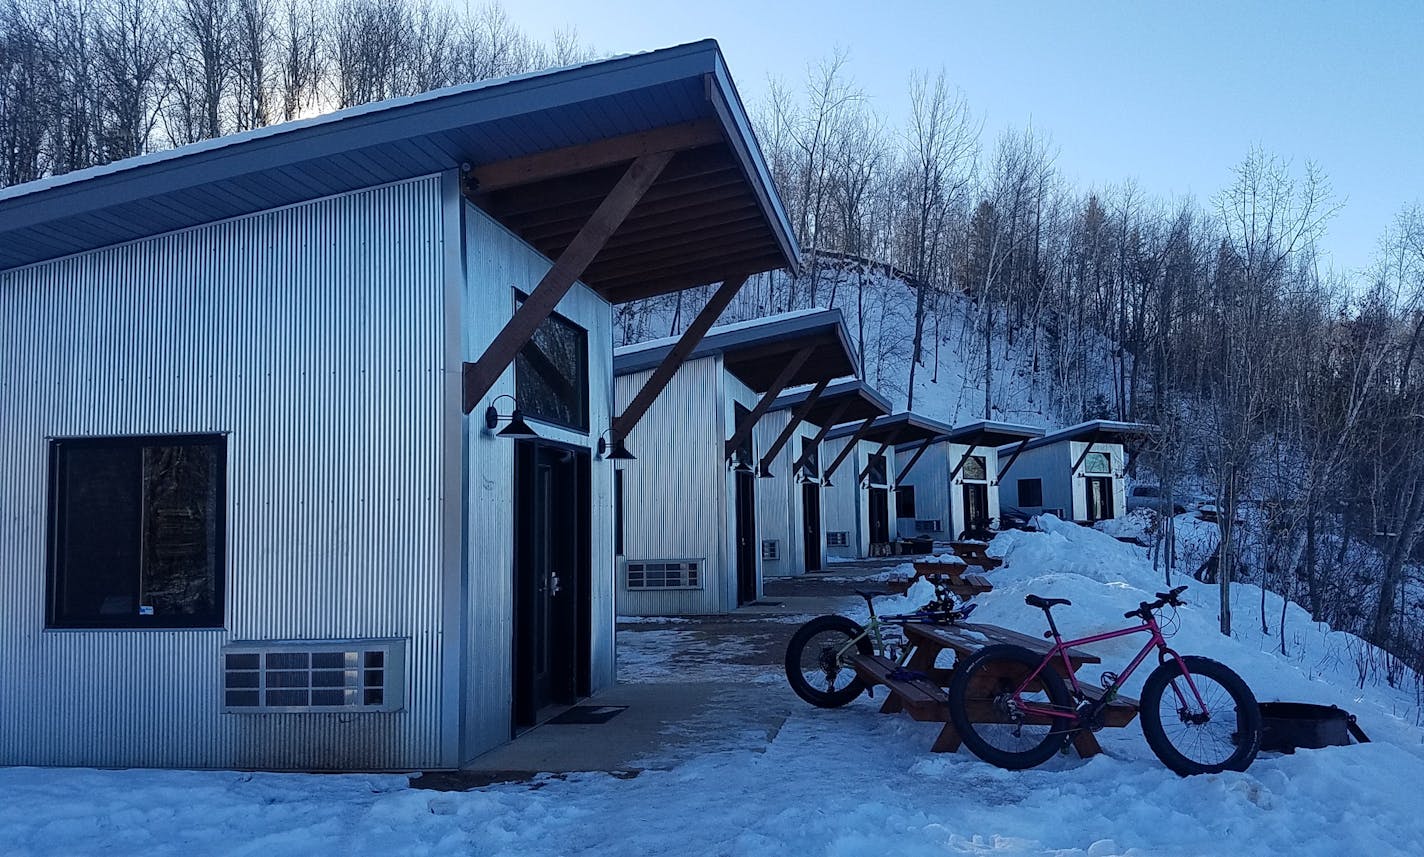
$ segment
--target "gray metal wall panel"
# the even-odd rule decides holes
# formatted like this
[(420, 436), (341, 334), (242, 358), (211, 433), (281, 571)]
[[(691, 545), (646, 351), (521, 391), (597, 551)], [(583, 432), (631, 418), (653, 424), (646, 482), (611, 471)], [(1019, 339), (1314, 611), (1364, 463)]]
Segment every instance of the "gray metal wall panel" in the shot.
[[(805, 572), (805, 549), (802, 530), (804, 512), (802, 486), (793, 476), (793, 464), (800, 457), (802, 438), (813, 438), (819, 429), (815, 426), (804, 422), (797, 426), (793, 434), (771, 464), (772, 478), (757, 480), (758, 529), (760, 540), (775, 539), (780, 543), (780, 560), (763, 560), (762, 569), (764, 577), (779, 577), (799, 575)], [(785, 409), (766, 414), (756, 427), (755, 440), (757, 449), (764, 454), (790, 421), (792, 411)]]
[[(301, 768), (403, 768), (440, 765), (440, 512), (441, 215), (438, 177), (429, 177), (240, 218), (0, 274), (0, 541), (7, 549), (0, 561), (0, 641), (9, 655), (0, 674), (0, 760), (7, 764)], [(45, 631), (44, 621), (47, 437), (228, 431), (226, 629), (214, 631)], [(374, 637), (409, 637), (405, 708), (394, 714), (231, 715), (221, 713), (221, 647), (230, 640)]]
[[(948, 491), (948, 473), (953, 464), (948, 461), (945, 442), (936, 442), (920, 456), (914, 467), (900, 485), (913, 486), (915, 490), (915, 514), (913, 518), (897, 519), (898, 533), (904, 538), (927, 536), (942, 539), (951, 538), (951, 512)], [(940, 532), (921, 533), (915, 529), (915, 520), (937, 519), (940, 523)], [(898, 449), (901, 468), (915, 453), (913, 446)]]
[[(496, 437), (484, 428), (483, 409), (499, 395), (516, 393), (512, 367), (505, 372), (466, 421), (467, 509), (466, 629), (469, 642), (465, 667), (464, 760), (510, 740), (512, 699), (513, 503), (514, 441)], [(474, 206), (466, 206), (467, 288), (463, 307), (465, 360), (477, 359), (513, 313), (515, 288), (529, 292), (551, 266), (551, 262)], [(592, 449), (599, 433), (610, 424), (612, 399), (612, 306), (582, 284), (575, 284), (556, 309), (559, 313), (588, 331), (590, 401), (588, 434), (535, 422), (535, 428), (544, 438)], [(612, 463), (591, 459), (592, 524), (592, 681), (595, 691), (615, 682), (612, 514)], [(500, 403), (500, 413), (509, 413), (510, 402)]]
[[(621, 568), (618, 575), (618, 612), (628, 615), (667, 615), (716, 613), (723, 609), (721, 591), (722, 569), (726, 561), (724, 534), (727, 530), (729, 497), (723, 453), (722, 384), (724, 373), (720, 357), (711, 356), (690, 361), (682, 365), (630, 435), (626, 444), (637, 460), (624, 464), (625, 556), (630, 560), (699, 559), (704, 563), (701, 590), (629, 591)], [(615, 402), (621, 412), (653, 373), (651, 369), (615, 378)]]

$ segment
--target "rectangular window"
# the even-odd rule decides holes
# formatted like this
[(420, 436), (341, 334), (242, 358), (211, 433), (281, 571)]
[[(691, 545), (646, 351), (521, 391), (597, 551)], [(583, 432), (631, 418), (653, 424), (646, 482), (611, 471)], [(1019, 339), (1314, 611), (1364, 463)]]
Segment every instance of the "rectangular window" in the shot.
[(986, 480), (987, 469), (985, 456), (970, 456), (965, 462), (961, 472), (963, 479), (968, 480), (982, 481)]
[(827, 545), (831, 547), (844, 547), (848, 545), (848, 532), (844, 531), (831, 531), (826, 534)]
[(700, 564), (697, 560), (639, 560), (626, 562), (626, 587), (631, 590), (670, 589), (701, 589)]
[(1019, 505), (1025, 507), (1041, 507), (1043, 503), (1042, 480), (1037, 478), (1017, 480), (1017, 492)]
[(515, 363), (516, 397), (524, 416), (586, 433), (589, 427), (589, 392), (587, 331), (557, 314), (551, 314), (535, 331), (532, 337), (517, 353)]
[(819, 455), (819, 449), (813, 438), (801, 437), (801, 452), (800, 463), (806, 476), (814, 478), (820, 476)]
[(371, 711), (398, 711), (403, 705), (404, 640), (372, 641), (257, 642), (235, 643), (224, 649), (224, 709), (232, 713), (313, 712), (344, 710)]
[(888, 485), (888, 469), (886, 456), (882, 454), (872, 454), (868, 456), (867, 473), (870, 485)]
[(761, 556), (764, 561), (779, 561), (779, 540), (773, 539), (764, 539), (761, 543)]
[(939, 532), (943, 529), (940, 519), (917, 519), (915, 522), (915, 530), (918, 532)]
[(223, 627), (226, 439), (222, 435), (60, 439), (50, 442), (48, 627), (141, 628)]
[(1084, 472), (1091, 474), (1110, 474), (1112, 471), (1110, 454), (1105, 452), (1091, 452), (1086, 455), (1084, 463)]
[(914, 486), (903, 486), (896, 489), (896, 509), (898, 518), (915, 518), (915, 491)]
[(614, 499), (615, 555), (624, 555), (624, 528), (625, 524), (624, 511), (624, 488), (623, 471), (619, 469), (614, 469)]

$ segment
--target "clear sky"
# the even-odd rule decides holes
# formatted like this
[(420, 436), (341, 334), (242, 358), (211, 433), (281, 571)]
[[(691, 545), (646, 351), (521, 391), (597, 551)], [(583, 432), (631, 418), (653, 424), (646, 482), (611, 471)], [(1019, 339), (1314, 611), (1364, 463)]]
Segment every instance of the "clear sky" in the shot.
[(1190, 193), (1204, 203), (1230, 180), (1230, 170), (1255, 143), (1298, 163), (1313, 159), (1325, 170), (1344, 205), (1323, 245), (1339, 268), (1356, 269), (1369, 263), (1380, 234), (1404, 204), (1424, 200), (1424, 1), (1353, 0), (1121, 2), (960, 2), (956, 0), (698, 0), (504, 0), (509, 15), (533, 36), (547, 38), (559, 26), (572, 26), (601, 53), (636, 52), (710, 37), (718, 40), (746, 102), (760, 101), (769, 74), (799, 83), (808, 65), (840, 45), (849, 49), (851, 73), (879, 112), (897, 126), (907, 109), (906, 85), (912, 69), (944, 70), (986, 122), (984, 141), (989, 146), (1003, 127), (1029, 124), (1050, 136), (1058, 151), (1056, 167), (1081, 187), (1109, 185), (1133, 177), (1147, 193), (1172, 199)]

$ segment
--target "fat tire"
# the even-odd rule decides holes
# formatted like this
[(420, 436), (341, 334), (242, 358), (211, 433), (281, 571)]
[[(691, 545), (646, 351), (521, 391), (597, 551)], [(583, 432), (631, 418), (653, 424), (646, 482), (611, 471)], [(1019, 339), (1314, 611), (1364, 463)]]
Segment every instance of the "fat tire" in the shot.
[(818, 634), (838, 631), (845, 634), (847, 641), (858, 636), (857, 649), (860, 654), (869, 655), (873, 653), (871, 642), (867, 637), (861, 636), (865, 630), (854, 621), (840, 615), (826, 615), (812, 619), (801, 626), (793, 635), (787, 646), (784, 663), (786, 675), (791, 688), (800, 698), (813, 705), (824, 708), (835, 708), (847, 705), (863, 693), (866, 687), (864, 681), (857, 676), (844, 688), (837, 691), (829, 692), (815, 688), (806, 680), (801, 668), (801, 657), (808, 642)]
[[(1062, 749), (1070, 734), (1068, 730), (1047, 732), (1041, 743), (1030, 749), (1017, 752), (1001, 750), (981, 737), (976, 727), (982, 725), (970, 722), (965, 703), (970, 684), (976, 674), (995, 662), (1009, 662), (1033, 670), (1042, 663), (1043, 658), (1023, 647), (1012, 645), (993, 645), (980, 650), (955, 669), (949, 689), (949, 712), (951, 720), (964, 746), (980, 759), (1001, 768), (1012, 770), (1023, 770), (1042, 764)], [(1071, 704), (1071, 698), (1061, 676), (1049, 665), (1038, 675), (1052, 704), (1066, 707)]]
[(1213, 680), (1228, 692), (1236, 706), (1240, 726), (1236, 751), (1221, 764), (1205, 765), (1188, 758), (1177, 750), (1168, 736), (1161, 720), (1161, 701), (1170, 681), (1182, 674), (1176, 660), (1169, 660), (1158, 666), (1146, 679), (1140, 701), (1139, 717), (1146, 741), (1157, 757), (1170, 769), (1181, 776), (1246, 770), (1254, 760), (1260, 748), (1262, 721), (1256, 698), (1244, 680), (1230, 668), (1216, 661), (1198, 656), (1182, 656), (1181, 660), (1191, 674), (1204, 676)]

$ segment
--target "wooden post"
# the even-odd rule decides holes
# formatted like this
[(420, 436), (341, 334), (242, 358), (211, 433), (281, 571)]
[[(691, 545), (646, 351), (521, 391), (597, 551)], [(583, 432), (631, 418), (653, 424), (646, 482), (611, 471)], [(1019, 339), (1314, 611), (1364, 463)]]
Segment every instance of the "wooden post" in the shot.
[(877, 417), (872, 416), (865, 419), (832, 463), (823, 476), (823, 486), (830, 481), (832, 475), (849, 453), (860, 441), (870, 429)]
[(469, 414), (513, 361), (517, 353), (551, 313), (673, 157), (673, 152), (661, 152), (638, 157), (631, 165), (519, 308), (508, 321), (476, 362), (463, 364), (463, 397), (464, 413)]
[(753, 409), (737, 428), (732, 437), (726, 440), (724, 456), (730, 458), (735, 452), (750, 436), (756, 424), (774, 400), (788, 384), (809, 358), (815, 349), (807, 345), (796, 352), (774, 380)]
[(895, 484), (898, 487), (931, 444), (936, 442), (937, 438), (929, 438), (917, 449), (910, 460), (896, 477)]
[(820, 381), (809, 393), (807, 397), (799, 406), (795, 408), (787, 425), (762, 458), (760, 462), (759, 470), (763, 473), (767, 472), (769, 466), (792, 436), (795, 430), (805, 418), (831, 380), (827, 378)]
[(666, 387), (678, 369), (701, 341), (747, 280), (747, 275), (725, 280), (696, 316), (673, 347), (626, 408), (611, 423), (611, 441), (624, 442), (651, 405)]

